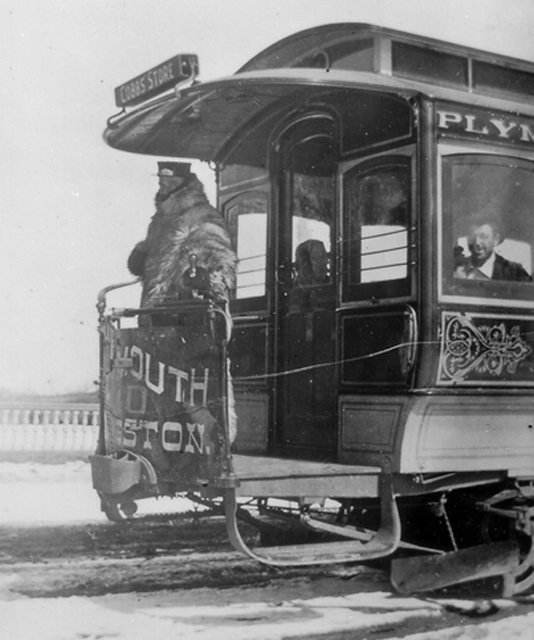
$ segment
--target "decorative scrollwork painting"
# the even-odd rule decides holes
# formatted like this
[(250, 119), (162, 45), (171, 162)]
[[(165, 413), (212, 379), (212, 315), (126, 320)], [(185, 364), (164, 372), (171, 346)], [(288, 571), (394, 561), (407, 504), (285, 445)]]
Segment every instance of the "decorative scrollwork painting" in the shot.
[(502, 382), (516, 382), (525, 375), (518, 374), (518, 368), (533, 352), (532, 347), (526, 342), (519, 319), (451, 314), (443, 314), (440, 366), (438, 379), (441, 384), (476, 383), (480, 384)]

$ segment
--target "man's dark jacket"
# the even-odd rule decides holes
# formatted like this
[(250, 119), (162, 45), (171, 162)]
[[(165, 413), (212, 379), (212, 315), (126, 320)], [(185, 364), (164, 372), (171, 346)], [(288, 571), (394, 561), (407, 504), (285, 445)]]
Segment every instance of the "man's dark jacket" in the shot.
[(495, 254), (495, 259), (492, 280), (520, 281), (532, 281), (531, 277), (522, 266), (521, 264), (507, 260), (498, 254)]

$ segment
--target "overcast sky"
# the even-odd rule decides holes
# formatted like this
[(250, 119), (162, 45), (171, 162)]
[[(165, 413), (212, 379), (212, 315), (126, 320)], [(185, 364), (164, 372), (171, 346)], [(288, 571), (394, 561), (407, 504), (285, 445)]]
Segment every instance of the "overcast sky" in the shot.
[(98, 290), (109, 284), (130, 279), (125, 264), (131, 247), (143, 237), (153, 210), (156, 159), (108, 149), (101, 137), (107, 118), (115, 113), (114, 87), (180, 52), (199, 54), (201, 81), (234, 73), (242, 64), (265, 47), (294, 32), (317, 25), (336, 22), (367, 22), (490, 50), (534, 61), (534, 0), (62, 0), (3, 0), (0, 10), (1, 179), (0, 288), (0, 391), (51, 393), (92, 389), (98, 374), (98, 344), (95, 303)]

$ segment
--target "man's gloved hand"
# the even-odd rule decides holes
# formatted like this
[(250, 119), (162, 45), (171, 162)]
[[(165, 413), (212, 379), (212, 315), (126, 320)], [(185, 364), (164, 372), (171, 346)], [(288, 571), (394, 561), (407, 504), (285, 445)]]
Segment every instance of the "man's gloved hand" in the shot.
[(189, 268), (183, 273), (183, 282), (185, 286), (190, 288), (195, 292), (203, 296), (208, 293), (210, 285), (209, 275), (206, 269), (198, 266), (198, 258), (196, 254), (190, 254), (189, 259)]
[(209, 274), (208, 274), (207, 270), (202, 267), (197, 267), (193, 270), (190, 266), (184, 273), (183, 278), (184, 285), (203, 294), (209, 290), (210, 284)]
[(142, 243), (138, 243), (134, 248), (130, 254), (127, 261), (127, 265), (128, 269), (132, 274), (136, 276), (143, 277), (144, 275), (145, 265), (147, 256), (147, 252), (144, 247)]

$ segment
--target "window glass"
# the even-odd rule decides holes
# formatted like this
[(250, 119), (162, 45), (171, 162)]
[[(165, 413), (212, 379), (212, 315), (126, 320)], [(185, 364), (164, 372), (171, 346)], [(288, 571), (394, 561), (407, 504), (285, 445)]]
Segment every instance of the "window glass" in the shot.
[[(515, 285), (511, 287), (502, 283), (522, 283), (518, 293), (525, 292), (524, 284), (532, 281), (533, 264), (534, 218), (531, 213), (534, 200), (534, 163), (511, 158), (469, 154), (448, 156), (443, 160), (444, 266), (446, 290), (468, 295), (500, 297), (515, 297), (518, 291)], [(528, 285), (526, 294), (530, 297), (532, 287)]]
[(485, 90), (493, 93), (497, 90), (526, 95), (534, 96), (534, 74), (521, 70), (508, 68), (498, 65), (480, 61), (473, 61), (473, 83), (475, 88)]
[(293, 173), (292, 178), (293, 205), (292, 210), (292, 264), (293, 270), (292, 283), (293, 287), (305, 287), (330, 283), (332, 277), (330, 264), (331, 254), (331, 239), (333, 220), (335, 183), (332, 176), (311, 176), (298, 173)]
[(368, 39), (356, 40), (352, 40), (338, 42), (328, 47), (324, 50), (316, 51), (297, 62), (294, 66), (304, 68), (324, 68), (373, 71), (374, 56), (373, 39)]
[(266, 291), (266, 258), (267, 236), (267, 196), (259, 192), (252, 192), (237, 197), (227, 209), (230, 228), (235, 239), (238, 258), (237, 277), (235, 297), (241, 299), (264, 296)]
[(392, 42), (392, 65), (394, 74), (402, 76), (425, 80), (436, 83), (458, 85), (467, 89), (468, 81), (468, 65), (467, 58), (404, 43), (398, 42)]
[(267, 176), (266, 168), (239, 164), (230, 164), (221, 169), (220, 176), (220, 189), (223, 191), (228, 188), (243, 184), (247, 182), (265, 180)]
[(357, 167), (346, 174), (344, 185), (344, 213), (345, 217), (344, 260), (343, 272), (346, 291), (358, 298), (357, 287), (368, 285), (361, 290), (362, 295), (367, 295), (367, 290), (375, 284), (390, 283), (392, 285), (376, 289), (376, 295), (402, 295), (404, 291), (403, 285), (397, 292), (393, 283), (406, 282), (408, 278), (409, 252), (410, 169), (408, 157), (385, 160)]

